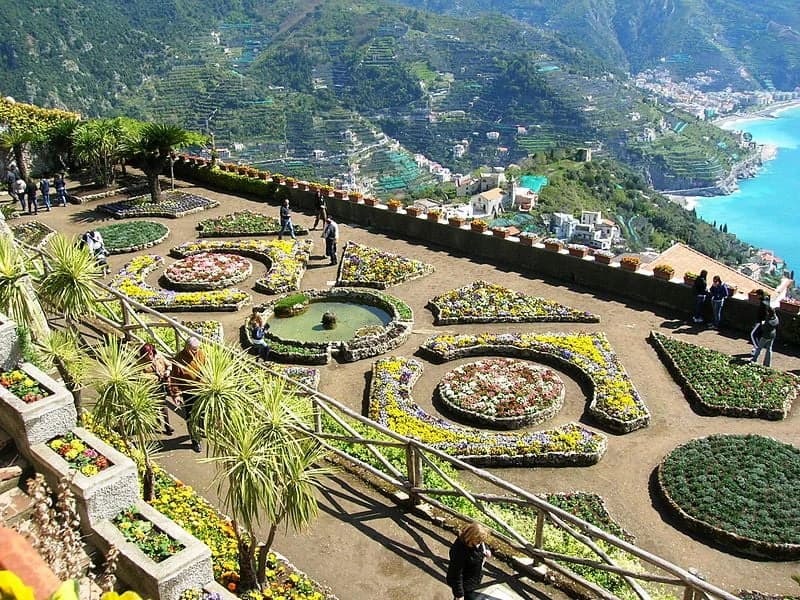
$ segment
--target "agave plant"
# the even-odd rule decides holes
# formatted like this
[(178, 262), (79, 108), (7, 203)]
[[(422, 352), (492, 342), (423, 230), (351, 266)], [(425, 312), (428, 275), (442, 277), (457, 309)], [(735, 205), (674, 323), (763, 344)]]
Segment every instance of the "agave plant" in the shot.
[(103, 292), (98, 283), (102, 275), (102, 269), (87, 249), (77, 244), (75, 239), (56, 234), (47, 245), (46, 250), (49, 265), (38, 286), (39, 296), (44, 305), (49, 309), (64, 315), (69, 322), (74, 322), (79, 318), (84, 318), (95, 313), (98, 299)]
[(88, 372), (90, 365), (90, 360), (80, 346), (80, 341), (74, 329), (52, 331), (44, 338), (34, 343), (34, 348), (41, 364), (44, 368), (56, 367), (67, 389), (72, 393), (75, 400), (76, 408), (80, 411), (80, 388)]
[(27, 327), (30, 331), (33, 339), (38, 341), (46, 338), (49, 334), (49, 326), (33, 286), (34, 281), (30, 274), (35, 270), (25, 254), (14, 242), (10, 232), (6, 234), (0, 233), (0, 310), (18, 323)]

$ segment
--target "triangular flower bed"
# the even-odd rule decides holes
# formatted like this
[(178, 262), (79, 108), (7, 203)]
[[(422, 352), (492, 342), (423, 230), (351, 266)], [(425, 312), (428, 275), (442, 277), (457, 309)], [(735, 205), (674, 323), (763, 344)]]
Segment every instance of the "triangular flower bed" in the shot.
[(449, 291), (430, 300), (427, 307), (433, 312), (435, 325), (445, 325), (465, 323), (525, 322), (599, 322), (599, 317), (587, 311), (580, 311), (550, 300), (527, 295), (502, 286), (478, 280), (467, 286)]
[(420, 261), (366, 246), (353, 242), (348, 242), (344, 249), (337, 280), (337, 286), (368, 287), (382, 289), (431, 274), (434, 270), (433, 266), (427, 264)]
[(675, 379), (682, 386), (685, 396), (705, 414), (778, 420), (786, 417), (800, 389), (800, 379), (790, 374), (757, 365), (738, 362), (727, 354), (681, 341), (653, 331), (650, 338), (659, 355)]
[(369, 400), (369, 417), (399, 434), (413, 438), (467, 462), (480, 466), (582, 466), (596, 464), (607, 449), (607, 438), (576, 423), (570, 423), (544, 431), (511, 433), (492, 432), (453, 424), (425, 411), (412, 400), (411, 390), (422, 372), (422, 362), (398, 356), (378, 360), (373, 366)]
[(100, 205), (97, 210), (111, 215), (116, 218), (152, 217), (177, 218), (219, 206), (216, 201), (193, 194), (181, 191), (172, 190), (162, 192), (161, 200), (153, 203), (150, 195), (139, 196), (111, 203)]

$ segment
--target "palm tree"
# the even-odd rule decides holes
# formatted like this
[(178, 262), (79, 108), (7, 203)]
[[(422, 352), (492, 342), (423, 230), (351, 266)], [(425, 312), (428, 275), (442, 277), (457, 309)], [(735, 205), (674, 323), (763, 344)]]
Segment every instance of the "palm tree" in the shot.
[(30, 131), (16, 130), (11, 130), (0, 135), (0, 150), (13, 153), (16, 164), (19, 171), (20, 177), (27, 180), (28, 176), (28, 169), (25, 155), (28, 144), (37, 140), (38, 138), (36, 134)]
[[(299, 530), (307, 526), (317, 516), (318, 508), (314, 493), (323, 476), (332, 471), (327, 467), (313, 467), (324, 459), (324, 450), (302, 429), (310, 422), (310, 404), (287, 391), (282, 380), (261, 375), (251, 379), (249, 388), (250, 402), (236, 403), (218, 429), (207, 431), (213, 455), (207, 461), (215, 462), (219, 494), (227, 510), (232, 516), (239, 552), (241, 588), (245, 590), (257, 588), (264, 584), (267, 555), (280, 525)], [(266, 544), (259, 544), (256, 529), (263, 517), (271, 524)]]
[(73, 136), (73, 147), (76, 159), (80, 162), (89, 166), (102, 184), (108, 188), (115, 180), (115, 166), (121, 162), (127, 151), (128, 145), (128, 138), (126, 128), (121, 119), (94, 119), (78, 125), (75, 129)]
[(152, 201), (157, 202), (161, 196), (159, 177), (172, 159), (175, 151), (192, 143), (200, 143), (203, 138), (197, 134), (191, 133), (175, 125), (156, 123), (147, 123), (135, 134), (131, 142), (131, 155), (136, 161), (147, 177)]
[(45, 136), (48, 148), (55, 156), (59, 164), (62, 171), (67, 171), (71, 165), (73, 152), (75, 131), (80, 122), (76, 119), (65, 119), (54, 124), (46, 131)]
[(56, 234), (47, 245), (46, 252), (49, 265), (38, 286), (39, 296), (44, 306), (60, 314), (64, 315), (68, 322), (75, 323), (81, 318), (94, 314), (97, 308), (97, 300), (103, 293), (98, 284), (103, 270), (86, 248), (77, 244), (75, 239)]

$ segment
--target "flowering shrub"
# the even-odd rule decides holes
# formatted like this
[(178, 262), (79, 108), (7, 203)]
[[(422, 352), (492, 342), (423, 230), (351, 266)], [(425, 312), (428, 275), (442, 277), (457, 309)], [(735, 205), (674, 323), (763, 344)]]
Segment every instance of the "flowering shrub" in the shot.
[(551, 238), (546, 238), (542, 240), (542, 243), (546, 245), (556, 245), (562, 247), (563, 247), (563, 243), (558, 238), (554, 238), (550, 237)]
[(172, 249), (172, 253), (182, 257), (186, 257), (203, 252), (220, 252), (244, 255), (266, 263), (268, 267), (267, 273), (255, 281), (255, 289), (268, 294), (276, 294), (299, 289), (313, 245), (312, 240), (276, 240), (250, 239), (248, 240), (201, 240), (185, 243)]
[(651, 338), (660, 356), (691, 401), (696, 403), (709, 414), (742, 417), (755, 417), (769, 419), (782, 419), (787, 416), (792, 403), (800, 391), (800, 380), (791, 374), (756, 365), (734, 363), (727, 354), (684, 342), (653, 331)]
[(55, 234), (54, 230), (44, 223), (35, 220), (10, 227), (16, 240), (31, 247), (40, 248), (46, 245), (47, 241)]
[(437, 392), (444, 404), (459, 414), (477, 422), (516, 427), (540, 423), (557, 413), (563, 404), (565, 387), (562, 380), (554, 371), (525, 362), (506, 358), (490, 358), (460, 366), (448, 372), (437, 386)]
[(146, 275), (163, 266), (164, 259), (156, 255), (145, 255), (134, 258), (112, 279), (111, 287), (131, 298), (149, 307), (164, 311), (181, 311), (189, 309), (220, 310), (237, 310), (252, 299), (250, 295), (238, 289), (204, 291), (178, 292), (156, 289), (145, 282)]
[[(277, 235), (282, 227), (278, 218), (246, 210), (202, 221), (197, 226), (200, 237), (227, 237)], [(300, 235), (307, 234), (309, 230), (301, 225), (294, 224), (294, 229), (296, 234)]]
[(233, 254), (202, 252), (187, 257), (172, 264), (165, 270), (165, 278), (175, 289), (192, 290), (219, 289), (234, 285), (244, 280), (252, 274), (252, 264), (246, 259)]
[(145, 221), (135, 221), (131, 222), (116, 223), (98, 228), (103, 238), (106, 248), (110, 254), (117, 254), (138, 251), (158, 244), (166, 239), (170, 233), (169, 228), (159, 222)]
[(219, 205), (216, 201), (193, 194), (175, 190), (162, 192), (162, 198), (157, 202), (152, 202), (150, 195), (139, 196), (117, 202), (100, 205), (97, 210), (110, 214), (116, 218), (149, 217), (155, 217), (178, 218), (196, 212), (213, 208)]
[(433, 267), (418, 260), (408, 258), (352, 242), (348, 242), (344, 249), (337, 281), (338, 286), (362, 286), (382, 289), (433, 273)]
[(671, 265), (665, 264), (660, 264), (653, 267), (653, 272), (658, 273), (666, 277), (670, 278), (675, 274), (675, 269)]
[(105, 469), (111, 465), (110, 461), (104, 456), (92, 448), (71, 432), (48, 441), (48, 446), (62, 457), (70, 466), (70, 468), (77, 470), (85, 476), (90, 477)]
[(521, 358), (549, 360), (559, 365), (573, 368), (593, 386), (593, 397), (589, 405), (589, 412), (615, 431), (626, 432), (646, 426), (649, 422), (649, 412), (603, 333), (494, 334), (483, 333), (476, 335), (438, 335), (428, 338), (421, 348), (440, 360), (449, 360), (470, 356), (491, 354), (499, 352)]
[(433, 311), (436, 325), (464, 323), (515, 322), (598, 322), (599, 318), (591, 313), (584, 311), (579, 311), (555, 302), (536, 297), (529, 296), (501, 286), (478, 280), (467, 286), (449, 291), (430, 300), (427, 306)]
[(155, 562), (160, 562), (172, 556), (185, 547), (155, 526), (138, 512), (134, 506), (120, 512), (112, 521), (127, 541), (133, 543), (147, 556)]
[(567, 245), (567, 249), (577, 251), (588, 252), (589, 249), (588, 246), (581, 244), (573, 243), (571, 243)]
[(389, 200), (388, 199), (387, 205), (388, 207), (395, 208), (399, 208), (403, 205), (401, 201), (394, 198), (393, 198)]
[(609, 259), (611, 259), (615, 256), (612, 252), (605, 250), (594, 250), (593, 255), (597, 257), (597, 256)]
[(0, 373), (0, 385), (6, 388), (15, 396), (26, 403), (32, 403), (42, 399), (48, 394), (48, 391), (39, 384), (26, 373), (18, 369), (7, 372)]
[(481, 219), (473, 219), (470, 223), (471, 226), (477, 227), (488, 228), (488, 223), (485, 221)]
[(626, 256), (621, 259), (620, 264), (627, 267), (632, 268), (636, 268), (640, 265), (641, 261), (638, 257), (632, 256)]
[(399, 357), (392, 357), (377, 360), (373, 368), (369, 400), (369, 417), (401, 435), (416, 439), (449, 454), (472, 463), (490, 465), (584, 465), (596, 463), (606, 450), (606, 438), (574, 423), (539, 432), (509, 433), (487, 432), (456, 425), (427, 413), (412, 400), (411, 389), (423, 370), (420, 361)]

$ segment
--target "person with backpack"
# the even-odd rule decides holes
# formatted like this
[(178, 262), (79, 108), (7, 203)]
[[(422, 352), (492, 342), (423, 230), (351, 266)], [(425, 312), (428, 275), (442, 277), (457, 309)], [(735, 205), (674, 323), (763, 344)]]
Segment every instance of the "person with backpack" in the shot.
[(771, 367), (772, 352), (772, 348), (776, 335), (777, 329), (779, 322), (776, 312), (770, 305), (766, 311), (766, 318), (760, 325), (758, 344), (752, 357), (749, 363), (757, 363), (757, 360), (762, 350), (765, 350), (764, 366)]
[(711, 328), (718, 329), (720, 324), (723, 304), (730, 294), (728, 286), (722, 282), (719, 275), (714, 275), (712, 285), (708, 290), (712, 306), (712, 321)]

